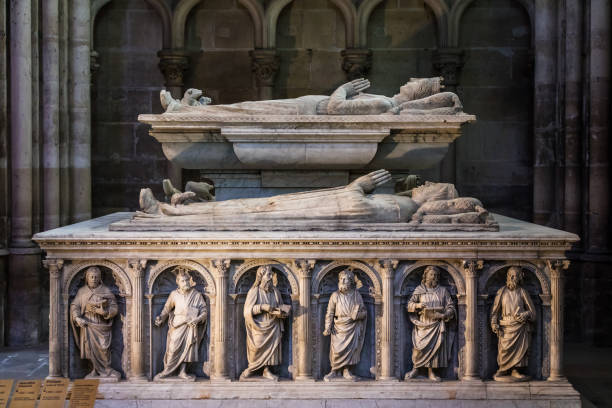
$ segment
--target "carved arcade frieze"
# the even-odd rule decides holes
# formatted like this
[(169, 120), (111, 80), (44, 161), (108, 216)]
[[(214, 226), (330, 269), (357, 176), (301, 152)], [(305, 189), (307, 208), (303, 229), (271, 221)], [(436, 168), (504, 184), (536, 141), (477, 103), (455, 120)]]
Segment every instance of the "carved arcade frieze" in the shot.
[(52, 341), (51, 367), (56, 376), (101, 378), (107, 381), (145, 377), (150, 381), (191, 381), (195, 379), (220, 378), (249, 381), (292, 380), (360, 381), (386, 379), (445, 381), (473, 377), (503, 381), (543, 380), (549, 375), (555, 356), (551, 354), (556, 338), (550, 336), (551, 314), (551, 299), (551, 278), (562, 279), (555, 262), (453, 259), (423, 260), (391, 259), (256, 259), (121, 260), (117, 259), (79, 261), (50, 259), (45, 263), (52, 277), (51, 327), (55, 337)]

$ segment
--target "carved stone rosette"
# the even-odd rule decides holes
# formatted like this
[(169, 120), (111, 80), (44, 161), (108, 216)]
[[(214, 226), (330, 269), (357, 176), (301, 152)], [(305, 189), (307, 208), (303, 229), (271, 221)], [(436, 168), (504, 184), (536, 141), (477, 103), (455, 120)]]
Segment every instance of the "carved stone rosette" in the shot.
[(435, 50), (433, 57), (433, 63), (434, 67), (443, 78), (444, 76), (444, 83), (448, 91), (455, 91), (459, 83), (458, 76), (463, 64), (463, 56), (464, 52), (462, 49), (452, 48), (444, 48)]
[(160, 59), (159, 65), (158, 65), (165, 79), (165, 86), (168, 88), (183, 88), (183, 78), (189, 67), (189, 58), (186, 52), (182, 50), (168, 49), (163, 49), (157, 54)]
[(274, 83), (280, 64), (280, 59), (275, 49), (256, 49), (250, 52), (250, 55), (252, 59), (252, 70), (254, 73), (259, 87), (272, 87)]
[(361, 49), (355, 48), (353, 49), (348, 49), (342, 50), (341, 54), (343, 59), (342, 64), (342, 68), (345, 72), (348, 80), (367, 77), (368, 74), (372, 66), (372, 51), (369, 49)]

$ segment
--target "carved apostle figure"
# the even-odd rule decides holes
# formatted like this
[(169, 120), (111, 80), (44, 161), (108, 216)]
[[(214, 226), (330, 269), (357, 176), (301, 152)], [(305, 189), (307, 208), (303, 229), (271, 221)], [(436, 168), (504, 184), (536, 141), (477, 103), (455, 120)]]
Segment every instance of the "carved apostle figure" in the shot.
[(86, 284), (80, 288), (70, 306), (71, 323), (76, 344), (80, 351), (80, 358), (89, 360), (94, 368), (85, 378), (95, 378), (102, 377), (120, 379), (120, 373), (111, 367), (111, 347), (113, 318), (118, 314), (118, 307), (115, 296), (108, 287), (102, 283), (102, 274), (100, 269), (94, 266), (87, 269), (85, 273)]
[(498, 381), (524, 381), (530, 378), (520, 373), (517, 368), (528, 366), (528, 350), (530, 342), (530, 326), (535, 320), (536, 316), (534, 306), (527, 291), (521, 285), (524, 275), (520, 267), (510, 267), (507, 272), (506, 286), (499, 289), (495, 298), (491, 314), (491, 329), (498, 337), (498, 353), (497, 360), (499, 367), (493, 378)]
[(447, 324), (456, 314), (455, 306), (447, 289), (439, 285), (440, 271), (436, 266), (428, 266), (424, 271), (421, 284), (415, 289), (407, 305), (407, 310), (413, 326), (412, 336), (413, 350), (412, 355), (413, 369), (404, 376), (406, 380), (415, 378), (421, 368), (427, 367), (429, 380), (441, 381), (440, 377), (435, 374), (434, 368), (447, 367), (450, 359), (453, 340)]
[(156, 375), (154, 379), (161, 379), (171, 376), (180, 368), (178, 377), (187, 380), (192, 380), (196, 377), (187, 373), (187, 363), (199, 361), (199, 352), (200, 344), (204, 336), (204, 331), (207, 314), (207, 309), (204, 297), (195, 287), (195, 283), (187, 270), (180, 268), (176, 278), (177, 288), (171, 292), (160, 315), (155, 318), (155, 325), (159, 327), (168, 317), (168, 329), (164, 359), (164, 370)]
[(362, 297), (358, 290), (354, 273), (350, 268), (339, 273), (338, 290), (331, 295), (326, 311), (324, 336), (331, 335), (330, 348), (330, 355), (331, 371), (323, 378), (328, 381), (342, 374), (345, 379), (354, 381), (359, 378), (351, 373), (350, 368), (359, 363), (361, 351), (364, 343), (367, 314)]
[(246, 328), (246, 341), (248, 366), (240, 375), (241, 380), (252, 376), (259, 370), (263, 369), (262, 377), (276, 381), (279, 377), (272, 372), (271, 367), (280, 365), (282, 356), (282, 347), (281, 342), (284, 329), (283, 321), (290, 313), (292, 307), (283, 303), (280, 291), (276, 287), (274, 283), (274, 274), (270, 265), (264, 265), (257, 269), (255, 282), (248, 292), (243, 311)]

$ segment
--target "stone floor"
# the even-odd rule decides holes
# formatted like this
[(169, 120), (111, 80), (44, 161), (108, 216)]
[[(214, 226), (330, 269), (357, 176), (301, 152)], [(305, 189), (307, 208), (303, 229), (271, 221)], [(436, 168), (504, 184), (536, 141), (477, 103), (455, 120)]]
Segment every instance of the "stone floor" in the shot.
[[(589, 347), (579, 344), (567, 344), (566, 349), (566, 358), (565, 367), (567, 375), (571, 383), (583, 395), (583, 406), (587, 408), (594, 407), (612, 407), (612, 348), (599, 348)], [(19, 379), (43, 379), (48, 373), (48, 353), (46, 347), (24, 349), (12, 349), (8, 348), (0, 349), (0, 379), (10, 378)], [(96, 407), (112, 407), (116, 401), (97, 401)], [(168, 401), (159, 400), (159, 404), (150, 402), (147, 407), (168, 407)], [(378, 406), (377, 402), (362, 400), (358, 406)], [(457, 406), (448, 400), (448, 404), (444, 403), (438, 406), (450, 407)], [(191, 406), (183, 401), (180, 406)], [(261, 401), (262, 407), (267, 406), (265, 401)], [(341, 405), (341, 400), (335, 402)], [(244, 406), (255, 407), (248, 404)], [(173, 402), (173, 406), (178, 406)], [(325, 408), (329, 408), (327, 403)]]

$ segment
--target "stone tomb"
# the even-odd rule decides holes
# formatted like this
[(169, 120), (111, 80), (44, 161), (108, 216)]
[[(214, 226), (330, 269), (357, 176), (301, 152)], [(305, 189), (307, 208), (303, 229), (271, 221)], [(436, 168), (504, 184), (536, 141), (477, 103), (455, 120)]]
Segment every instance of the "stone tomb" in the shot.
[[(38, 234), (33, 238), (47, 254), (45, 264), (51, 276), (50, 349), (50, 377), (80, 378), (88, 373), (87, 361), (79, 357), (70, 323), (69, 307), (79, 287), (84, 285), (84, 271), (95, 265), (102, 271), (101, 281), (117, 298), (118, 314), (112, 321), (111, 366), (122, 374), (119, 382), (102, 384), (99, 392), (106, 400), (237, 399), (316, 399), (463, 400), (471, 406), (491, 405), (493, 400), (530, 401), (548, 406), (548, 400), (564, 406), (580, 406), (579, 395), (563, 377), (563, 275), (567, 265), (564, 254), (579, 237), (575, 235), (494, 214), (500, 231), (469, 232), (361, 231), (171, 231), (163, 232), (109, 231), (109, 224), (130, 218), (132, 213), (118, 213)], [(404, 382), (404, 374), (412, 369), (412, 324), (406, 313), (406, 302), (422, 278), (423, 270), (432, 264), (440, 269), (440, 284), (449, 291), (457, 313), (447, 326), (454, 335), (449, 366), (438, 372), (443, 381), (438, 383), (421, 378)], [(277, 277), (276, 283), (284, 302), (292, 306), (291, 316), (285, 319), (279, 382), (257, 379), (252, 382), (237, 381), (247, 364), (243, 310), (246, 293), (251, 286), (258, 266), (271, 265)], [(171, 384), (152, 378), (163, 369), (167, 325), (156, 327), (153, 323), (170, 292), (176, 289), (175, 276), (177, 266), (189, 271), (197, 290), (204, 295), (208, 313), (197, 361), (189, 363), (189, 371), (197, 376), (196, 383), (173, 378)], [(508, 383), (491, 381), (497, 367), (497, 338), (490, 329), (490, 312), (495, 294), (504, 284), (509, 267), (518, 266), (525, 274), (523, 285), (534, 305), (536, 317), (531, 336), (527, 370), (532, 381)], [(329, 383), (320, 381), (329, 370), (329, 338), (322, 335), (329, 295), (337, 289), (338, 273), (350, 266), (362, 284), (359, 289), (367, 312), (367, 323), (361, 360), (353, 372), (362, 378), (356, 384), (339, 378)]]

